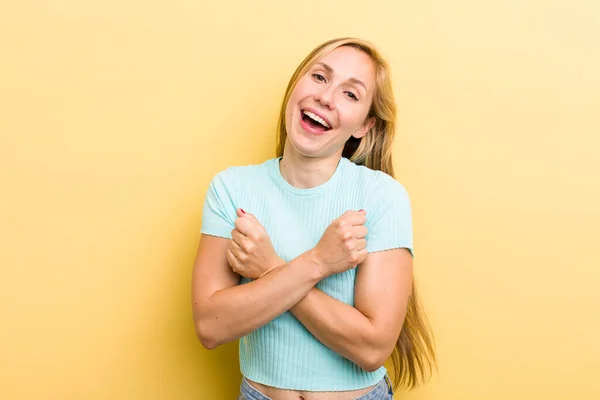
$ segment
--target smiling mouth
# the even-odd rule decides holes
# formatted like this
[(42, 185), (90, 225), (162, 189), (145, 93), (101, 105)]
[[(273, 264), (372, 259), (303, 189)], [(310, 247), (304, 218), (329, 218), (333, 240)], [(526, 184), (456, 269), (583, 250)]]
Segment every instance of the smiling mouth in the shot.
[(331, 126), (323, 119), (317, 115), (309, 111), (305, 110), (301, 110), (301, 117), (304, 122), (311, 128), (320, 132), (324, 132), (330, 130)]

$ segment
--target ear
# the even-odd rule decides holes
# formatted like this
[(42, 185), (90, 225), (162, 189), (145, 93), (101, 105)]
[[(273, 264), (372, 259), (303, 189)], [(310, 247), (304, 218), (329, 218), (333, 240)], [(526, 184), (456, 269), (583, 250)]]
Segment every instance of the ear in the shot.
[(361, 128), (355, 132), (352, 136), (358, 139), (359, 139), (365, 136), (370, 129), (375, 125), (376, 119), (373, 117), (367, 119)]

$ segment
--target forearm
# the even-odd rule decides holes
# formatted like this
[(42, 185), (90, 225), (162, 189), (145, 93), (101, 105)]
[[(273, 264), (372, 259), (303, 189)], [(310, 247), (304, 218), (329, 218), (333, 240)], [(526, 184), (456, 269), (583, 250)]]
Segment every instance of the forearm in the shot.
[(215, 293), (195, 308), (195, 320), (199, 334), (204, 345), (209, 348), (233, 341), (259, 328), (291, 308), (307, 294), (322, 277), (311, 259), (307, 254), (303, 254), (289, 263), (271, 272), (262, 278), (248, 283), (227, 288)]
[(291, 313), (320, 341), (332, 350), (355, 363), (367, 371), (377, 369), (389, 355), (381, 342), (377, 338), (376, 330), (370, 319), (363, 314), (356, 308), (331, 297), (317, 288), (312, 288), (304, 298), (290, 309)]

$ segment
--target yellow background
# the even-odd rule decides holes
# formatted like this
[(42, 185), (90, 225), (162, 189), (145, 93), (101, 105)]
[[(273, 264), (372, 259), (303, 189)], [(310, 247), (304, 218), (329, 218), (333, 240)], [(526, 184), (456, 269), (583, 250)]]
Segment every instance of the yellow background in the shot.
[(600, 4), (594, 0), (414, 1), (245, 1), (223, 2), (106, 0), (102, 1), (36, 1), (4, 2), (0, 10), (0, 398), (13, 399), (235, 399), (240, 379), (235, 342), (211, 352), (204, 350), (194, 336), (190, 305), (191, 267), (199, 235), (203, 198), (212, 175), (228, 166), (261, 162), (274, 155), (276, 117), (287, 82), (297, 64), (315, 45), (337, 36), (358, 36), (374, 42), (391, 62), (399, 110), (398, 138), (394, 144), (397, 175), (411, 195), (414, 214), (417, 278), (437, 339), (440, 370), (425, 387), (397, 399), (600, 399), (600, 256), (600, 175)]

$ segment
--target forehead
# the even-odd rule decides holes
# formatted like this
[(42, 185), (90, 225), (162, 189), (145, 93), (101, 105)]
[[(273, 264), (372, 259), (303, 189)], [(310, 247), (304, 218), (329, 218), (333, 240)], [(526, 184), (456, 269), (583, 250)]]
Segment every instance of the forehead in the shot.
[(346, 46), (342, 46), (337, 48), (316, 61), (324, 63), (331, 67), (336, 77), (343, 80), (354, 78), (358, 79), (366, 84), (370, 91), (372, 90), (375, 82), (375, 65), (371, 58), (364, 52), (355, 48)]

